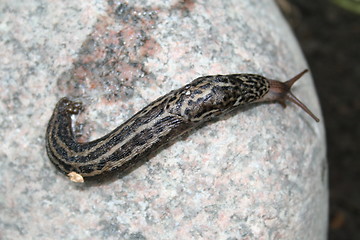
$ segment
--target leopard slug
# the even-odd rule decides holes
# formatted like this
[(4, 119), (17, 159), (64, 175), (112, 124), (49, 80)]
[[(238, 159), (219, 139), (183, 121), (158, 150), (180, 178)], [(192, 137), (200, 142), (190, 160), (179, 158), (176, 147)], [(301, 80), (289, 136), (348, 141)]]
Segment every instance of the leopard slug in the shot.
[(285, 107), (285, 100), (289, 100), (299, 106), (316, 121), (320, 121), (309, 109), (292, 94), (290, 90), (292, 86), (307, 70), (305, 70), (286, 82), (271, 80), (257, 74), (239, 74), (208, 76), (200, 77), (188, 84), (161, 97), (154, 101), (137, 113), (124, 123), (106, 135), (93, 141), (82, 143), (77, 141), (72, 130), (72, 123), (71, 116), (79, 113), (82, 109), (82, 104), (65, 98), (60, 99), (55, 108), (46, 130), (46, 148), (49, 159), (63, 172), (69, 176), (71, 181), (84, 182), (83, 177), (89, 177), (94, 176), (117, 169), (124, 169), (136, 163), (174, 138), (214, 117), (230, 111), (238, 106), (255, 102), (276, 101), (280, 103)]

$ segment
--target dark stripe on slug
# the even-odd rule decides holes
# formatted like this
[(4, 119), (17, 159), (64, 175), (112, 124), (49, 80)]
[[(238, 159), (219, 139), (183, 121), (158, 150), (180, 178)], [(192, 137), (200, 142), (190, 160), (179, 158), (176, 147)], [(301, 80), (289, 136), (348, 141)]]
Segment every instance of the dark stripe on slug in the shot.
[(72, 171), (73, 167), (71, 165), (67, 164), (56, 156), (55, 154), (56, 154), (50, 145), (47, 145), (46, 149), (48, 154), (49, 158), (57, 168), (61, 170), (61, 171), (66, 173)]
[(211, 84), (210, 83), (206, 83), (208, 84), (200, 85), (199, 87), (204, 90), (210, 88), (211, 86)]
[(210, 93), (206, 95), (203, 99), (201, 98), (198, 99), (197, 103), (198, 105), (201, 101), (205, 102), (207, 102), (214, 96), (212, 95), (214, 94)]
[(131, 143), (127, 143), (129, 144), (124, 144), (121, 148), (117, 149), (113, 154), (106, 158), (104, 158), (105, 163), (106, 162), (109, 161), (114, 162), (118, 161), (120, 159), (124, 159), (128, 157), (132, 154), (133, 149), (129, 148), (130, 145), (131, 147)]
[(156, 133), (160, 133), (167, 127), (173, 127), (181, 122), (179, 118), (174, 116), (166, 116), (155, 123), (153, 127), (153, 131)]
[(195, 96), (203, 93), (204, 92), (199, 89), (195, 89), (192, 93), (192, 97), (196, 97)]
[[(94, 171), (96, 169), (97, 171), (98, 166), (97, 162), (96, 164), (90, 164), (82, 166), (80, 166), (78, 167), (79, 171), (80, 172), (85, 176), (90, 173)], [(104, 167), (100, 165), (101, 170)]]
[[(68, 157), (68, 152), (63, 147), (62, 148), (60, 144), (53, 144), (51, 148), (50, 149), (54, 156), (59, 155), (57, 156), (64, 157), (68, 158), (69, 156)], [(56, 142), (56, 139), (53, 135), (52, 140), (54, 142)]]
[(138, 134), (133, 137), (130, 142), (134, 145), (132, 146), (142, 146), (146, 144), (149, 140), (153, 138), (154, 134), (153, 134), (151, 129), (147, 129), (143, 130)]
[(228, 84), (229, 82), (229, 78), (225, 76), (219, 75), (217, 75), (214, 80), (215, 83), (224, 83)]

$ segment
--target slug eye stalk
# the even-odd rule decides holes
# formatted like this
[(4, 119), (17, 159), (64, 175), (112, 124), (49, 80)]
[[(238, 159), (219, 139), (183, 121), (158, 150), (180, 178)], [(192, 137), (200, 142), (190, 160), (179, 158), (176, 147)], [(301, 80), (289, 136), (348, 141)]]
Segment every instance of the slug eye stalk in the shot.
[(268, 79), (270, 86), (269, 92), (265, 95), (261, 101), (274, 101), (279, 102), (285, 109), (286, 105), (285, 101), (288, 100), (294, 103), (300, 107), (317, 122), (320, 122), (319, 118), (308, 109), (305, 104), (304, 104), (291, 92), (291, 88), (295, 82), (303, 76), (308, 71), (306, 68), (305, 70), (301, 72), (292, 78), (285, 82), (281, 82), (276, 80), (270, 80)]

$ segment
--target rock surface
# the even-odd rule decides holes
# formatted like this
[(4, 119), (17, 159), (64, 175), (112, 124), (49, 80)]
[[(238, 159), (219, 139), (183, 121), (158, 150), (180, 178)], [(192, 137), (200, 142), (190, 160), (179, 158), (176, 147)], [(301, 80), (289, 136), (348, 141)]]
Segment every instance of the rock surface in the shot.
[[(305, 60), (290, 30), (272, 1), (173, 1), (135, 0), (126, 2), (100, 1), (65, 1), (58, 2), (33, 2), (7, 1), (2, 3), (0, 31), (1, 76), (0, 135), (2, 146), (0, 153), (0, 238), (7, 239), (326, 239), (328, 198), (326, 152), (323, 123), (317, 123), (291, 103), (285, 110), (279, 104), (263, 104), (246, 107), (229, 116), (208, 124), (175, 142), (126, 175), (114, 176), (110, 180), (93, 181), (83, 184), (72, 183), (55, 169), (46, 156), (44, 134), (55, 103), (62, 95), (81, 99), (87, 107), (77, 120), (82, 124), (83, 140), (94, 139), (103, 135), (123, 122), (154, 99), (203, 75), (239, 73), (245, 72), (260, 74), (272, 79), (286, 80), (307, 67)], [(320, 109), (310, 75), (306, 75), (295, 85), (293, 92), (319, 116)]]

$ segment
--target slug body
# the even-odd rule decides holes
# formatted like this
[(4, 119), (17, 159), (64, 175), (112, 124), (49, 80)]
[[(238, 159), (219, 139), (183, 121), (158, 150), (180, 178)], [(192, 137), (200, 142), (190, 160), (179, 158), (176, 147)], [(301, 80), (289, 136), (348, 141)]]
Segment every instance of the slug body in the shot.
[(313, 117), (316, 121), (320, 121), (290, 92), (291, 85), (304, 74), (306, 70), (284, 83), (253, 74), (240, 74), (209, 76), (197, 78), (190, 83), (159, 98), (144, 108), (124, 123), (106, 135), (91, 142), (81, 143), (76, 140), (72, 130), (72, 124), (71, 115), (78, 114), (82, 108), (81, 103), (72, 101), (63, 97), (57, 104), (48, 125), (46, 135), (46, 150), (51, 161), (63, 172), (81, 178), (94, 176), (117, 169), (124, 169), (134, 164), (174, 138), (210, 119), (232, 110), (238, 106), (254, 102), (277, 101), (285, 105), (285, 100), (289, 100), (297, 104)]

